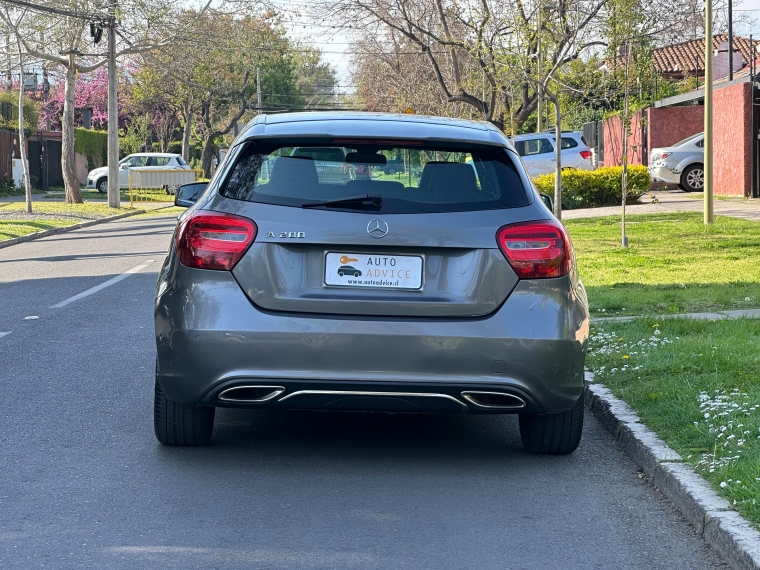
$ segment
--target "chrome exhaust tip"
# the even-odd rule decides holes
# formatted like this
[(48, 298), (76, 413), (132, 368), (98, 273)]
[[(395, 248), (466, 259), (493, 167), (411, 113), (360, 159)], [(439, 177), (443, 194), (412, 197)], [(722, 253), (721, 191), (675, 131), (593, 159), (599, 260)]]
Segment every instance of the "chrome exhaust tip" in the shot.
[(516, 410), (526, 408), (527, 404), (523, 399), (515, 395), (501, 392), (479, 391), (465, 391), (460, 394), (465, 400), (477, 407), (487, 409), (493, 409)]
[(250, 386), (245, 385), (241, 386), (236, 386), (223, 390), (217, 397), (221, 402), (240, 403), (262, 403), (277, 397), (285, 391), (285, 387), (279, 386)]

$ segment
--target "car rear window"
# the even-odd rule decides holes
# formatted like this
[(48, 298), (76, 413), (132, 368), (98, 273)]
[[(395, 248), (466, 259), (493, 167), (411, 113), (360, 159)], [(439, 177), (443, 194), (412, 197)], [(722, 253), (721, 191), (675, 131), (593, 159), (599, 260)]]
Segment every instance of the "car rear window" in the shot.
[(574, 139), (569, 137), (562, 137), (561, 140), (561, 149), (565, 149), (574, 148), (578, 146), (578, 142)]
[(548, 138), (537, 138), (539, 139), (516, 140), (514, 144), (515, 148), (520, 156), (529, 156), (539, 154), (546, 154), (554, 152), (554, 147)]
[[(525, 185), (506, 149), (492, 146), (414, 141), (397, 141), (391, 142), (352, 138), (348, 140), (326, 141), (322, 144), (299, 145), (291, 141), (252, 141), (239, 155), (226, 177), (220, 191), (223, 196), (239, 200), (288, 206), (348, 210), (370, 209), (387, 213), (410, 213), (464, 211), (521, 207), (529, 203)], [(346, 198), (358, 198), (372, 196), (372, 201), (345, 203)], [(342, 200), (343, 204), (321, 204)]]
[(178, 156), (176, 157), (175, 157), (178, 164), (182, 166), (187, 166), (187, 164), (182, 157)]

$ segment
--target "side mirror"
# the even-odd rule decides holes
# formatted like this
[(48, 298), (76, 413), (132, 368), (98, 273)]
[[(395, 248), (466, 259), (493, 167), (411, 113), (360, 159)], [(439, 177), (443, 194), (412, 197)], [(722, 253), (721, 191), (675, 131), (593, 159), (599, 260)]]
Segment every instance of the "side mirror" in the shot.
[(197, 201), (206, 189), (208, 185), (208, 182), (197, 182), (195, 183), (190, 183), (179, 186), (176, 191), (174, 205), (182, 207), (190, 207)]
[(549, 195), (545, 194), (540, 194), (540, 196), (541, 200), (546, 207), (552, 212), (553, 212), (553, 201), (551, 197)]
[(129, 168), (130, 167), (126, 164), (120, 164), (119, 167), (120, 170), (125, 170)]

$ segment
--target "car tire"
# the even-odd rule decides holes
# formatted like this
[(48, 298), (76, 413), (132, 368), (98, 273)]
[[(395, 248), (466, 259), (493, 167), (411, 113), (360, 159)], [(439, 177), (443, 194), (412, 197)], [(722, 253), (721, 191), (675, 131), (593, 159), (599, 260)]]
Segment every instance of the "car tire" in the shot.
[(690, 165), (684, 169), (681, 176), (681, 180), (679, 185), (685, 192), (700, 192), (704, 190), (704, 168), (702, 164), (695, 163)]
[(524, 414), (519, 416), (520, 435), (524, 448), (528, 451), (539, 454), (569, 454), (576, 450), (580, 442), (582, 433), (585, 401), (582, 394), (570, 411), (553, 414)]
[(97, 181), (96, 186), (97, 189), (99, 193), (103, 194), (107, 194), (108, 188), (108, 183), (107, 178), (102, 178)]
[(344, 276), (344, 273), (342, 272), (338, 272), (338, 275), (342, 277)]
[(361, 274), (359, 272), (355, 272), (354, 275), (354, 277), (358, 278)]
[(162, 444), (172, 446), (196, 446), (207, 445), (210, 441), (212, 435), (215, 411), (215, 407), (203, 407), (179, 403), (168, 399), (157, 380), (155, 384), (154, 409), (154, 427), (157, 440)]

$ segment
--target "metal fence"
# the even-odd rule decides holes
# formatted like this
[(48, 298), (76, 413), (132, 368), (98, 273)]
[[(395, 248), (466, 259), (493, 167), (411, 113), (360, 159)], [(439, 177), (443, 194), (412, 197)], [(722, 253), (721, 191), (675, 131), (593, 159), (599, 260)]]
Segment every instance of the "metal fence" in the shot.
[(173, 202), (176, 189), (181, 185), (195, 182), (203, 176), (203, 170), (174, 170), (141, 168), (131, 168), (129, 172), (130, 207), (135, 202)]

